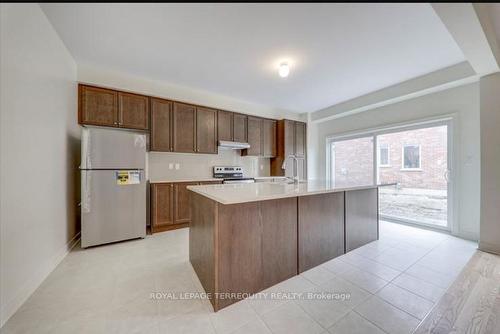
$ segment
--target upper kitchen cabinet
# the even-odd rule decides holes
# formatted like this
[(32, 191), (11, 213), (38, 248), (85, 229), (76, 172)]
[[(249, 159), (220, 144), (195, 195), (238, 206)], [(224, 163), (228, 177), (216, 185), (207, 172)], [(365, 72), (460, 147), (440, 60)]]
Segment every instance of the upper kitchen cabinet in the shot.
[(79, 123), (84, 124), (102, 126), (111, 126), (115, 127), (118, 126), (118, 92), (111, 90), (94, 87), (83, 85), (79, 85)]
[(295, 146), (294, 144), (295, 150), (295, 155), (299, 157), (305, 157), (306, 153), (306, 123), (300, 122), (294, 122), (295, 124)]
[(218, 140), (221, 141), (233, 141), (233, 113), (228, 111), (219, 110), (218, 113), (217, 120)]
[(118, 112), (119, 116), (118, 123), (119, 127), (134, 129), (147, 130), (149, 127), (149, 97), (141, 95), (133, 94), (129, 93), (119, 92), (118, 95)]
[(262, 122), (262, 155), (265, 157), (276, 157), (276, 146), (277, 122), (274, 120), (264, 119)]
[(174, 101), (173, 106), (172, 124), (173, 128), (173, 152), (196, 153), (196, 144), (195, 140), (196, 132), (196, 106), (175, 102)]
[(173, 103), (171, 101), (155, 98), (151, 98), (151, 141), (150, 146), (152, 151), (158, 151), (169, 152), (173, 150), (172, 137), (172, 107)]
[(83, 85), (79, 85), (79, 124), (103, 126), (118, 127), (145, 130), (149, 130), (149, 97), (141, 95), (115, 91), (115, 90), (101, 88)]
[(248, 125), (247, 138), (250, 148), (242, 150), (242, 155), (251, 156), (258, 156), (262, 155), (262, 129), (263, 119), (255, 117), (248, 116)]
[(212, 109), (203, 107), (197, 107), (196, 112), (196, 153), (206, 153), (217, 154), (217, 110)]
[[(306, 179), (307, 177), (306, 145), (307, 129), (307, 123), (289, 120), (281, 120), (277, 122), (277, 148), (276, 157), (271, 160), (271, 176), (282, 176), (293, 177), (294, 172), (298, 174), (300, 179)], [(281, 167), (284, 161), (290, 154), (299, 157), (299, 167), (298, 171), (295, 171), (295, 165), (291, 159), (287, 162), (285, 171)]]
[(247, 142), (248, 124), (248, 116), (241, 114), (234, 113), (233, 116), (233, 138), (232, 140), (236, 142)]

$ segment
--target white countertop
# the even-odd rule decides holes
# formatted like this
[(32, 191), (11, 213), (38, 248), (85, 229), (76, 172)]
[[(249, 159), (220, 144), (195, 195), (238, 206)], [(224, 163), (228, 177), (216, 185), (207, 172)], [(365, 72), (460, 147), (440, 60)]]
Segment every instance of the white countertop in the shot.
[[(205, 178), (197, 179), (179, 178), (177, 179), (173, 178), (171, 179), (153, 179), (148, 181), (151, 183), (167, 183), (188, 182), (203, 182), (218, 181), (222, 182), (224, 180), (220, 178)], [(257, 181), (271, 181), (269, 182), (276, 180), (284, 180), (287, 178), (283, 176), (259, 176), (253, 178)]]
[(175, 179), (157, 179), (149, 180), (150, 183), (170, 183), (189, 182), (205, 182), (218, 181), (222, 181), (222, 179), (218, 178), (190, 179), (181, 178), (177, 179), (173, 178)]
[(188, 189), (222, 204), (233, 204), (258, 201), (275, 199), (310, 195), (337, 192), (375, 188), (382, 186), (395, 185), (393, 184), (367, 185), (359, 185), (347, 186), (349, 185), (336, 186), (329, 181), (319, 180), (310, 180), (299, 184), (287, 184), (283, 182), (268, 182), (244, 184), (201, 185), (199, 186), (187, 186)]

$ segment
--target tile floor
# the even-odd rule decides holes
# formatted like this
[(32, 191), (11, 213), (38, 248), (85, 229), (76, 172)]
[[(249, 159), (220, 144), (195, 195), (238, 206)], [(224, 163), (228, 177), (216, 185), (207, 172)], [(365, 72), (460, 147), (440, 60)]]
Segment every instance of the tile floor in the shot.
[[(144, 240), (137, 240), (83, 250), (76, 248), (70, 253), (21, 308), (2, 328), (1, 333), (213, 333), (221, 334), (268, 333), (375, 333), (411, 333), (439, 299), (475, 251), (475, 243), (438, 233), (390, 223), (382, 222), (379, 240), (312, 269), (266, 290), (267, 298), (246, 299), (214, 314), (208, 300), (198, 299), (171, 300), (160, 293), (178, 296), (183, 292), (199, 293), (203, 290), (188, 260), (188, 229), (183, 229), (149, 236)], [(299, 293), (320, 295), (347, 294), (351, 297), (343, 300), (295, 298)], [(289, 299), (269, 298), (274, 291), (274, 296), (285, 296)]]

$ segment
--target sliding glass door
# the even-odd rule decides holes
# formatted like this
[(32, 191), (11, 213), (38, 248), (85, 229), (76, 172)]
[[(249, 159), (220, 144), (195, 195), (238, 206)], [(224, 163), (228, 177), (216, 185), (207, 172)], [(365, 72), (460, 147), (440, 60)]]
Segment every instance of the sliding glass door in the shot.
[(381, 187), (379, 194), (379, 211), (381, 219), (399, 222), (422, 225), (443, 229), (450, 229), (450, 201), (451, 185), (450, 172), (451, 142), (450, 138), (451, 124), (448, 120), (432, 123), (418, 124), (392, 128), (373, 130), (368, 133), (334, 138), (329, 139), (329, 159), (327, 177), (340, 187), (346, 186), (379, 183), (395, 183), (396, 187)]
[(426, 225), (444, 228), (448, 228), (448, 184), (449, 180), (448, 153), (448, 125), (443, 125), (435, 126), (387, 133), (376, 136), (377, 146), (377, 177), (379, 183), (397, 183), (396, 187), (381, 188), (379, 194), (379, 210), (381, 219), (393, 220)]

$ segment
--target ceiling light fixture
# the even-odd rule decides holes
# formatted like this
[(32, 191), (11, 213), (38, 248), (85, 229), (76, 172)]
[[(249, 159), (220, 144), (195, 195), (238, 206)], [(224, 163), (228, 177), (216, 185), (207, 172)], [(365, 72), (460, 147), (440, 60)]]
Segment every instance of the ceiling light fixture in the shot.
[(285, 78), (289, 75), (290, 69), (288, 64), (286, 63), (281, 63), (279, 66), (279, 70), (278, 72), (280, 76), (280, 77)]

